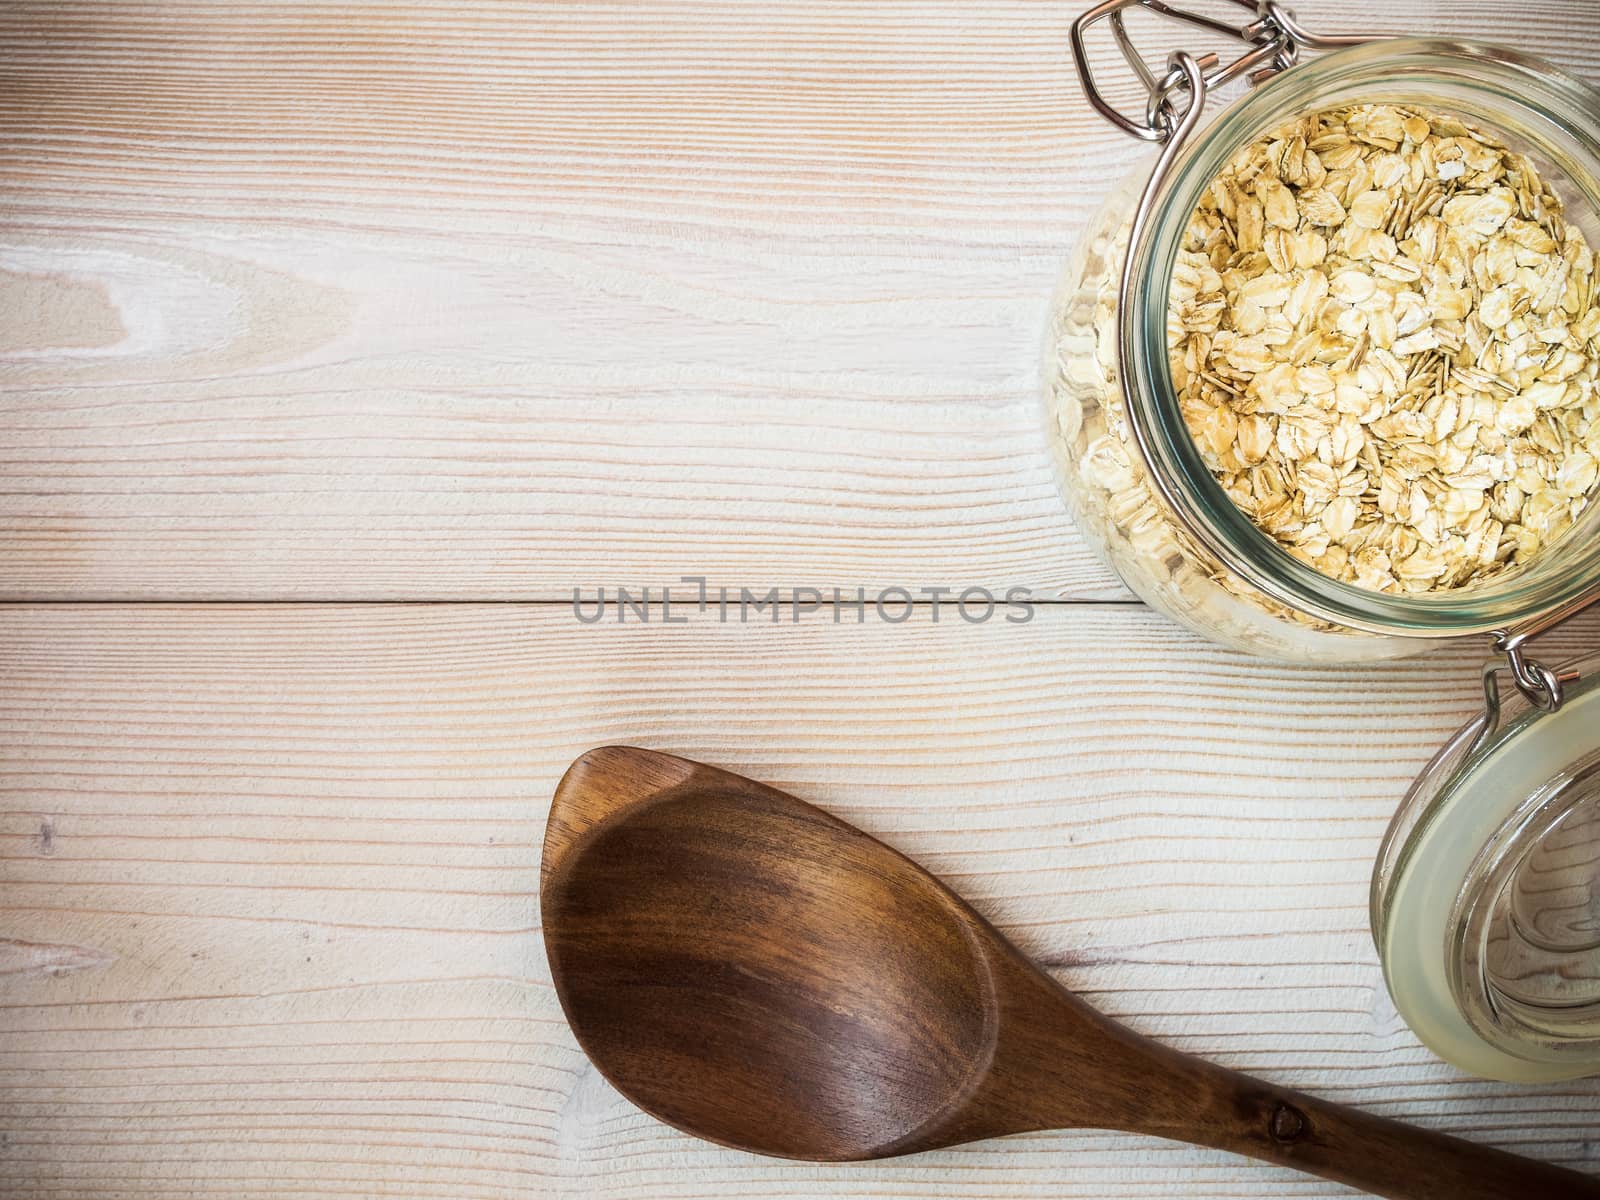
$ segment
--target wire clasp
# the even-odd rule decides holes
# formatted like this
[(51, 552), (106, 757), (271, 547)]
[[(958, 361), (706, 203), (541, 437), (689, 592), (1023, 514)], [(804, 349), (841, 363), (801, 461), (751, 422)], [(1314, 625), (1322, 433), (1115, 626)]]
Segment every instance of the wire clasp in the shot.
[(1526, 646), (1529, 641), (1561, 624), (1600, 601), (1600, 589), (1581, 593), (1557, 608), (1521, 624), (1496, 631), (1492, 635), (1494, 651), (1504, 657), (1503, 661), (1491, 661), (1486, 670), (1508, 670), (1517, 688), (1530, 703), (1544, 712), (1554, 712), (1563, 705), (1565, 686), (1580, 680), (1580, 674), (1574, 670), (1557, 670), (1526, 656)]
[[(1105, 0), (1074, 21), (1071, 36), (1073, 54), (1085, 95), (1095, 110), (1125, 132), (1144, 141), (1163, 143), (1171, 139), (1183, 116), (1198, 105), (1206, 93), (1247, 74), (1254, 83), (1294, 65), (1302, 48), (1329, 49), (1373, 40), (1367, 36), (1325, 36), (1312, 33), (1299, 24), (1292, 12), (1274, 0), (1229, 0), (1252, 15), (1252, 19), (1235, 24), (1158, 0)], [(1215, 52), (1191, 57), (1204, 81), (1204, 89), (1196, 89), (1180, 61), (1181, 49), (1170, 54), (1165, 73), (1157, 77), (1132, 41), (1123, 15), (1131, 8), (1139, 8), (1183, 25), (1200, 28), (1245, 42), (1249, 49), (1225, 65)], [(1148, 91), (1144, 113), (1132, 118), (1112, 105), (1096, 82), (1087, 51), (1086, 32), (1101, 21), (1108, 21), (1117, 46)]]

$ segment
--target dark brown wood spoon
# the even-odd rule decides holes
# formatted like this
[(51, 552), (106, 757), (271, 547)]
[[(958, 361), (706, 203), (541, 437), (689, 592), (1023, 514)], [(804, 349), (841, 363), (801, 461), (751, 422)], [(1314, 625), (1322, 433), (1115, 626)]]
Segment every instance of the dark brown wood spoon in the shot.
[(1102, 1016), (1050, 979), (938, 880), (880, 841), (781, 791), (687, 760), (633, 748), (607, 746), (578, 758), (557, 789), (543, 851), (541, 909), (556, 992), (580, 1043), (604, 1076), (643, 1110), (693, 1135), (760, 1154), (821, 1161), (882, 1158), (1031, 1130), (1085, 1126), (1129, 1131), (1216, 1147), (1309, 1172), (1398, 1200), (1600, 1200), (1600, 1183), (1582, 1175), (1284, 1090), (1158, 1045)]

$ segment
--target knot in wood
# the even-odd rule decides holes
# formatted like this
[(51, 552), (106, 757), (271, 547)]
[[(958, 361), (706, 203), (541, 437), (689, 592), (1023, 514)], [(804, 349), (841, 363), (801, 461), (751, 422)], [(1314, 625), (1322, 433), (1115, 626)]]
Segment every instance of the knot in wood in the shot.
[(1304, 1114), (1293, 1106), (1280, 1101), (1275, 1106), (1269, 1118), (1268, 1127), (1270, 1135), (1278, 1143), (1291, 1143), (1301, 1138), (1307, 1132), (1308, 1122)]

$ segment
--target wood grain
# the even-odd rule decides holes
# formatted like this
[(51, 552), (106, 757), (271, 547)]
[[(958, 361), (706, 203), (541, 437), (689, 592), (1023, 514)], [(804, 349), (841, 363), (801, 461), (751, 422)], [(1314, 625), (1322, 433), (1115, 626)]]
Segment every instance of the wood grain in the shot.
[[(1077, 227), (1139, 153), (1085, 113), (1064, 54), (1073, 5), (652, 0), (640, 3), (12, 3), (0, 5), (0, 591), (10, 599), (565, 599), (574, 585), (666, 584), (689, 572), (738, 586), (1025, 585), (1079, 599), (1124, 596), (1066, 524), (1046, 472), (1032, 377), (1045, 300)], [(556, 1008), (539, 944), (535, 852), (559, 771), (587, 745), (628, 740), (720, 763), (827, 805), (939, 871), (1059, 977), (1144, 1033), (1277, 1081), (1578, 1168), (1600, 1166), (1592, 1083), (1531, 1091), (1461, 1079), (1429, 1058), (1389, 1007), (1365, 928), (1365, 881), (1377, 839), (1406, 781), (1473, 704), (1475, 648), (1372, 673), (1287, 671), (1211, 650), (1132, 606), (1044, 609), (1032, 624), (789, 625), (579, 626), (561, 606), (109, 607), (0, 609), (0, 1194), (21, 1200), (102, 1197), (558, 1196), (581, 1200), (708, 1200), (712, 1197), (1333, 1197), (1334, 1189), (1218, 1154), (1103, 1133), (1022, 1137), (874, 1167), (779, 1166), (692, 1143), (625, 1105), (586, 1065)], [(1500, 0), (1357, 0), (1334, 11), (1306, 2), (1307, 23), (1511, 37)], [(1518, 45), (1600, 75), (1600, 12), (1579, 0), (1519, 5)], [(1594, 644), (1590, 618), (1561, 644)]]
[[(1065, 33), (1078, 7), (1019, 0), (764, 3), (759, 0), (656, 0), (637, 4), (205, 3), (121, 4), (53, 0), (0, 7), (0, 595), (11, 598), (563, 598), (575, 584), (663, 584), (691, 572), (754, 587), (1019, 584), (1073, 598), (1123, 595), (1066, 524), (1050, 482), (1034, 396), (1045, 303), (1075, 232), (1140, 151), (1087, 111), (1069, 68)], [(1504, 0), (1360, 0), (1302, 7), (1315, 25), (1505, 37), (1574, 69), (1600, 74), (1600, 9), (1584, 0), (1534, 0), (1508, 29)]]
[[(1060, 979), (1140, 1032), (1270, 1080), (1591, 1172), (1600, 1167), (1595, 1081), (1532, 1090), (1460, 1078), (1423, 1051), (1389, 1006), (1366, 928), (1366, 880), (1379, 837), (1407, 781), (1474, 705), (1476, 646), (1376, 671), (1296, 670), (1254, 663), (1204, 645), (1135, 606), (1050, 606), (1025, 625), (791, 623), (580, 626), (562, 606), (68, 606), (0, 611), (0, 1171), (10, 1197), (124, 1196), (787, 1197), (1328, 1197), (1348, 1193), (1217, 1153), (1111, 1134), (1029, 1135), (888, 1165), (788, 1166), (699, 1145), (635, 1112), (585, 1066), (552, 996), (537, 925), (537, 849), (555, 780), (581, 749), (626, 741), (715, 762), (814, 800), (930, 866)], [(1599, 614), (1554, 639), (1567, 652), (1600, 637)]]

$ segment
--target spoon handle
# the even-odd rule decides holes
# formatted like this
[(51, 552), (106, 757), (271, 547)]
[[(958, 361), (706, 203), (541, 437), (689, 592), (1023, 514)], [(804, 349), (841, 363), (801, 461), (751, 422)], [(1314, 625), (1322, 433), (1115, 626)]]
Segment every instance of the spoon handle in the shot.
[(1210, 1101), (1203, 1116), (1179, 1117), (1169, 1136), (1205, 1144), (1311, 1173), (1396, 1200), (1600, 1200), (1600, 1180), (1561, 1168), (1284, 1089), (1199, 1062)]

